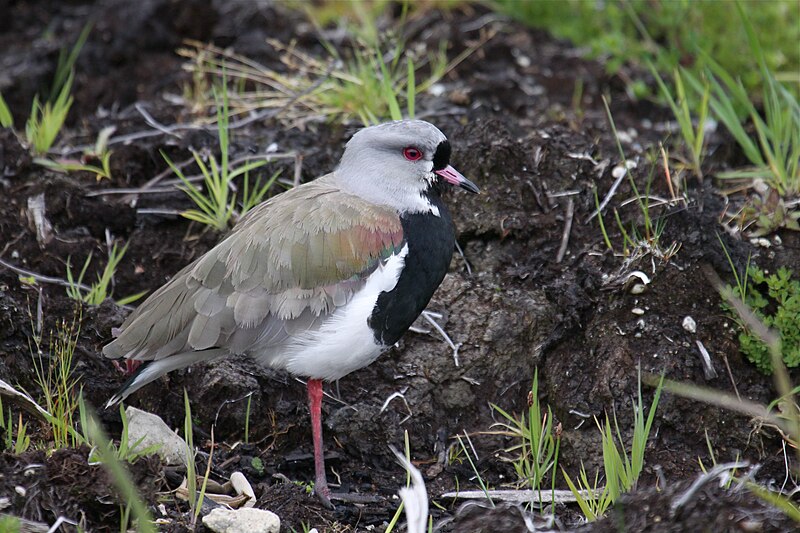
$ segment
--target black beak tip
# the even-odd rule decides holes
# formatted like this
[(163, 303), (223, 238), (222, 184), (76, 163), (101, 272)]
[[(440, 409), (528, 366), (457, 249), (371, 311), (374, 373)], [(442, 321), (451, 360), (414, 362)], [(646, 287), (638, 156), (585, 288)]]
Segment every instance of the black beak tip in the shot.
[(480, 189), (472, 182), (468, 180), (466, 180), (458, 185), (465, 190), (469, 192), (474, 194), (478, 194), (480, 193)]

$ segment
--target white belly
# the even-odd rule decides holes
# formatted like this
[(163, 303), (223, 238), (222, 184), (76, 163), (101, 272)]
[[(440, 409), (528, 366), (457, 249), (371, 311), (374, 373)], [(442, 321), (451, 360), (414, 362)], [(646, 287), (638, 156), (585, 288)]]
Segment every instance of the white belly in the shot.
[(397, 283), (408, 249), (407, 244), (399, 253), (389, 258), (385, 264), (374, 271), (368, 278), (363, 288), (355, 294), (351, 300), (328, 316), (319, 328), (295, 335), (277, 357), (270, 361), (271, 366), (284, 368), (293, 374), (316, 379), (336, 380), (373, 362), (386, 347), (377, 342), (373, 331), (367, 322), (381, 293), (391, 291)]

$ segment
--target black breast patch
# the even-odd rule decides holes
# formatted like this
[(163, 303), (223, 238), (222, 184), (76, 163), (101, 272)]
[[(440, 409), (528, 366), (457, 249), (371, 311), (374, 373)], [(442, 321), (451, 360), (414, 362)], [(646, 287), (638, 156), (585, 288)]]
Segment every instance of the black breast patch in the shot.
[(438, 217), (431, 213), (406, 214), (400, 217), (408, 250), (402, 270), (395, 287), (390, 291), (381, 293), (367, 322), (373, 332), (377, 342), (386, 346), (390, 346), (397, 342), (425, 308), (433, 294), (446, 275), (454, 249), (455, 241), (454, 228), (449, 213), (438, 195), (431, 195), (428, 200), (440, 211)]

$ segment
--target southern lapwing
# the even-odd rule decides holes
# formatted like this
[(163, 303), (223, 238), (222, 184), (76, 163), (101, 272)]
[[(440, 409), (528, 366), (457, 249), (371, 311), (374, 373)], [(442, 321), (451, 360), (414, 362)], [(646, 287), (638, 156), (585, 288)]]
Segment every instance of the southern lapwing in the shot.
[(382, 352), (394, 345), (422, 312), (446, 274), (454, 250), (455, 238), (452, 220), (439, 194), (446, 183), (477, 193), (479, 188), (448, 164), (452, 148), (444, 134), (432, 124), (418, 120), (405, 120), (364, 128), (352, 136), (335, 171), (269, 199), (251, 210), (220, 243), (182, 270), (144, 301), (114, 333), (116, 339), (102, 349), (106, 357), (146, 362), (108, 403), (109, 407), (167, 372), (231, 354), (247, 354), (261, 364), (307, 378), (316, 470), (315, 492), (328, 507), (331, 497), (324, 466), (321, 427), (322, 381), (336, 380), (373, 362)]

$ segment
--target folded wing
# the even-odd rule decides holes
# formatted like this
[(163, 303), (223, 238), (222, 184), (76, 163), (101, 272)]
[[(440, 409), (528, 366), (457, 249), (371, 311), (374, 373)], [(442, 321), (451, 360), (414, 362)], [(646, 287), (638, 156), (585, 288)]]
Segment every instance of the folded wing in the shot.
[(279, 346), (292, 336), (311, 328), (338, 307), (345, 305), (382, 261), (399, 251), (403, 245), (403, 232), (399, 218), (393, 210), (374, 206), (355, 196), (342, 193), (328, 176), (281, 194), (257, 207), (241, 220), (226, 238), (205, 255), (183, 269), (135, 310), (115, 333), (116, 339), (102, 349), (106, 357), (150, 361), (175, 360), (161, 364), (165, 372), (150, 371), (153, 375), (147, 382), (170, 370), (226, 353), (244, 353), (252, 346)]

